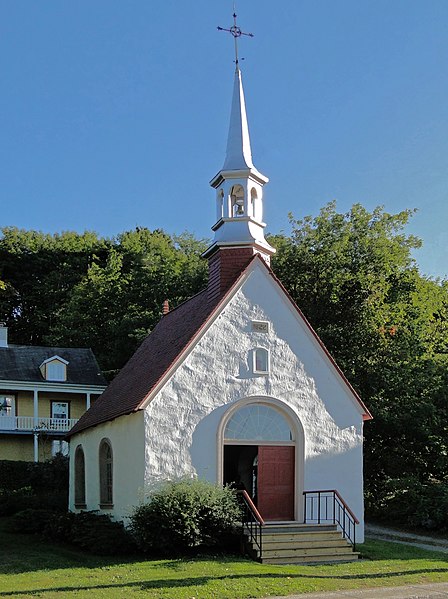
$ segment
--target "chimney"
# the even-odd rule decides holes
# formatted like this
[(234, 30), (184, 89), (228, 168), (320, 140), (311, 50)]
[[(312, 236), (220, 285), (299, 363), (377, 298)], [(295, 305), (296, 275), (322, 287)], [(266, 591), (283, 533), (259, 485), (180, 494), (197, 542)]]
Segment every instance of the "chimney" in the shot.
[(8, 347), (8, 329), (5, 325), (4, 323), (0, 323), (0, 347)]
[(209, 269), (208, 292), (208, 301), (214, 301), (223, 295), (249, 263), (255, 253), (253, 247), (239, 248), (231, 248), (220, 248), (208, 258)]
[(170, 310), (169, 306), (169, 302), (167, 299), (163, 302), (162, 311), (162, 315), (164, 315), (168, 314)]

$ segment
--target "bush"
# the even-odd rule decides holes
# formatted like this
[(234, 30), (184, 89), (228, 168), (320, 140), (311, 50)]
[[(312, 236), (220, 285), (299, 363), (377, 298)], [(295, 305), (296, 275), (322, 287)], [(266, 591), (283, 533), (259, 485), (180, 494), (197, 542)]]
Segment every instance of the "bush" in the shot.
[(136, 547), (134, 541), (130, 532), (126, 530), (121, 522), (112, 521), (108, 515), (102, 515), (91, 512), (82, 512), (78, 514), (74, 514), (72, 524), (69, 530), (67, 540), (71, 543), (90, 552), (101, 555), (110, 555), (123, 554), (135, 551)]
[(101, 515), (91, 512), (71, 513), (73, 512), (59, 513), (50, 510), (36, 509), (28, 509), (17, 513), (11, 520), (9, 527), (13, 532), (26, 533), (40, 533), (43, 537), (52, 541), (69, 543), (89, 552), (101, 555), (112, 555), (125, 554), (136, 551), (136, 545), (130, 533), (124, 527), (122, 523), (113, 521), (106, 515)]
[(236, 523), (240, 517), (240, 510), (234, 490), (224, 488), (199, 480), (184, 481), (167, 483), (151, 495), (149, 502), (136, 508), (131, 517), (131, 529), (141, 548), (145, 550), (155, 550), (165, 554), (171, 554), (181, 552), (193, 547), (223, 546), (223, 540), (234, 533)]
[(392, 479), (387, 482), (382, 493), (382, 497), (373, 501), (369, 498), (366, 503), (368, 514), (380, 520), (404, 526), (433, 530), (448, 530), (448, 482), (433, 480), (423, 483), (413, 477), (408, 477), (403, 479)]
[(14, 532), (33, 534), (34, 533), (43, 533), (48, 524), (54, 518), (54, 512), (43, 509), (25, 509), (25, 510), (17, 512), (12, 518), (9, 525), (9, 529)]
[(59, 454), (49, 461), (38, 463), (6, 460), (0, 461), (0, 516), (9, 516), (27, 509), (44, 509), (66, 511), (68, 504), (68, 458)]
[(61, 492), (65, 490), (68, 494), (69, 474), (69, 463), (67, 457), (58, 454), (52, 459), (48, 461), (35, 463), (31, 462), (3, 460), (0, 461), (0, 490), (5, 491), (12, 491), (29, 485), (35, 494), (48, 493), (49, 490)]

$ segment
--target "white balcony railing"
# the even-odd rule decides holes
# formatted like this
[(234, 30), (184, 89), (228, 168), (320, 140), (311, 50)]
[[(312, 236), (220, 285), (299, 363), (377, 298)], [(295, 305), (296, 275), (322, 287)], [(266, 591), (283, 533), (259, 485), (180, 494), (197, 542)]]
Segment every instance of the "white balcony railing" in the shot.
[(35, 418), (31, 416), (0, 416), (0, 431), (7, 431), (52, 432), (68, 432), (79, 419), (44, 418), (44, 417)]

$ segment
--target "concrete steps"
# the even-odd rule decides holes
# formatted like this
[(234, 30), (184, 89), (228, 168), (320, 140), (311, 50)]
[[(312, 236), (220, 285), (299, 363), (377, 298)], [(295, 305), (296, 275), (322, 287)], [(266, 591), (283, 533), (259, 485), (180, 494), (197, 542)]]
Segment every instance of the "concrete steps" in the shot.
[(333, 562), (350, 561), (357, 561), (359, 553), (353, 551), (351, 544), (343, 538), (342, 533), (338, 530), (336, 525), (307, 525), (295, 523), (276, 524), (265, 524), (262, 528), (262, 556), (255, 544), (246, 539), (246, 547), (250, 555), (255, 559), (264, 563), (279, 564)]

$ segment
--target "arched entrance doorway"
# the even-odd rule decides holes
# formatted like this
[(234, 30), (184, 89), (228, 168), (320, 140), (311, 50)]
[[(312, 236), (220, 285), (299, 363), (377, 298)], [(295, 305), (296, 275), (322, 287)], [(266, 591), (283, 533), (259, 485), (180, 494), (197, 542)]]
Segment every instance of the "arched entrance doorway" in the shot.
[(246, 490), (249, 494), (265, 521), (290, 521), (296, 518), (301, 475), (299, 464), (302, 452), (298, 450), (298, 428), (291, 414), (287, 414), (279, 401), (254, 399), (246, 401), (232, 408), (225, 417), (222, 428), (222, 482)]

